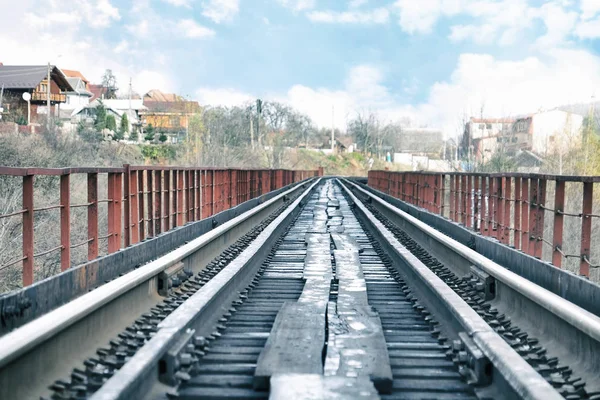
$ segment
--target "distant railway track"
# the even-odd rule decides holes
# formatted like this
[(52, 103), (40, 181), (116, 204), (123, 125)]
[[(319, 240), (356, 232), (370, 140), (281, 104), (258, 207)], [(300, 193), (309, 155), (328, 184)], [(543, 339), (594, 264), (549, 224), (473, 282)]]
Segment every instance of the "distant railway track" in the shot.
[(429, 227), (349, 180), (319, 179), (296, 186), (169, 253), (66, 304), (0, 338), (0, 398), (107, 399), (155, 398), (205, 399), (210, 398), (319, 398), (336, 393), (344, 398), (420, 398), (463, 399), (474, 398), (599, 399), (600, 318), (509, 271)]

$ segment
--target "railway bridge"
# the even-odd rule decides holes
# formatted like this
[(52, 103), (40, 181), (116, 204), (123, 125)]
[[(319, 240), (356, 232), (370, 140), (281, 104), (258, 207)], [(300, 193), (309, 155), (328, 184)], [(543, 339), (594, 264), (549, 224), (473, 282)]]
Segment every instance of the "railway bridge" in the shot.
[(600, 177), (575, 177), (526, 174), (485, 174), (370, 171), (368, 179), (323, 176), (323, 171), (255, 170), (125, 166), (121, 168), (22, 169), (0, 168), (7, 206), (1, 209), (0, 225), (15, 238), (1, 256), (0, 278), (21, 287), (0, 295), (0, 399), (405, 399), (600, 399), (600, 290), (595, 262), (600, 256), (594, 188)]

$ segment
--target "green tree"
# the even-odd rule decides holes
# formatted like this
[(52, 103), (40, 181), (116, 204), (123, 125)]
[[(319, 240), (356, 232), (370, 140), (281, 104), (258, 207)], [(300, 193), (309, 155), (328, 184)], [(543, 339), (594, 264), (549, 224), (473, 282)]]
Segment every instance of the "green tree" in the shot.
[(126, 113), (124, 113), (121, 119), (119, 132), (122, 136), (126, 136), (124, 135), (129, 132), (129, 124), (128, 117)]
[(161, 132), (159, 137), (159, 141), (163, 143), (164, 143), (168, 140), (168, 136), (164, 133), (166, 132)]
[(133, 128), (129, 136), (129, 140), (138, 142), (138, 133), (137, 129)]
[(155, 130), (152, 124), (149, 124), (146, 130), (146, 133), (144, 139), (147, 141), (153, 141), (155, 137)]
[(96, 118), (94, 126), (96, 130), (100, 132), (106, 128), (107, 118), (107, 116), (106, 109), (102, 101), (100, 100), (97, 107), (96, 108)]
[(106, 116), (106, 129), (107, 129), (113, 132), (117, 132), (116, 123), (116, 121), (114, 115), (111, 114)]

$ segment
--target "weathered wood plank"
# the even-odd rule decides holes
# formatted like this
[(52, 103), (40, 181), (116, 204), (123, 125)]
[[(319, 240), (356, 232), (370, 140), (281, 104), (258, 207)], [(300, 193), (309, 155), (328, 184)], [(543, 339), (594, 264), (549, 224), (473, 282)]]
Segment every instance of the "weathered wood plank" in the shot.
[(378, 399), (380, 398), (372, 383), (365, 377), (355, 377), (325, 376), (313, 374), (276, 374), (271, 379), (271, 385), (270, 400), (312, 400), (316, 399), (325, 400), (339, 400), (343, 399), (352, 400)]
[(292, 373), (323, 374), (323, 365), (322, 360), (325, 341), (326, 307), (321, 304), (285, 302), (277, 316), (266, 344), (259, 356), (254, 376), (254, 389), (268, 390), (270, 377), (276, 373)]
[(348, 234), (344, 234), (332, 233), (331, 237), (337, 250), (358, 251), (359, 253), (363, 250), (354, 237)]
[(328, 307), (328, 327), (329, 333), (327, 353), (325, 363), (325, 374), (340, 376), (369, 376), (380, 393), (390, 393), (392, 389), (392, 374), (388, 351), (379, 316), (369, 305), (365, 281), (359, 257), (358, 250), (333, 250), (336, 264), (336, 276), (339, 281), (339, 285), (337, 303), (330, 303)]

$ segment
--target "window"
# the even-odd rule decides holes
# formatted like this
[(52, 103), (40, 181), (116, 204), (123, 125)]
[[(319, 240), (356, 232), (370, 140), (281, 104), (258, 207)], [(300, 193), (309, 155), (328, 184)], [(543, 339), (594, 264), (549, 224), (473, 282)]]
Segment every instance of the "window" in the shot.
[(486, 123), (486, 129), (491, 130), (492, 128), (492, 124), (488, 123), (487, 125)]
[(178, 116), (174, 116), (170, 117), (170, 126), (173, 127), (179, 127), (180, 125), (180, 117)]
[(483, 124), (479, 124), (479, 129), (484, 129), (485, 125)]

